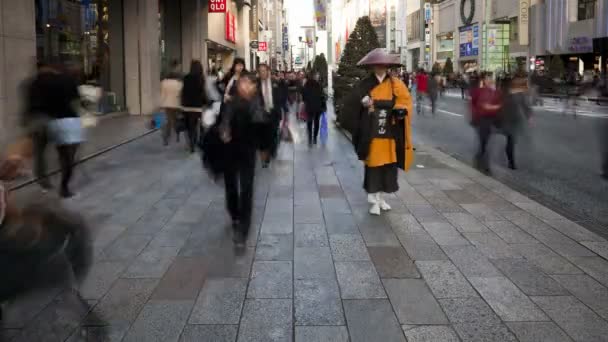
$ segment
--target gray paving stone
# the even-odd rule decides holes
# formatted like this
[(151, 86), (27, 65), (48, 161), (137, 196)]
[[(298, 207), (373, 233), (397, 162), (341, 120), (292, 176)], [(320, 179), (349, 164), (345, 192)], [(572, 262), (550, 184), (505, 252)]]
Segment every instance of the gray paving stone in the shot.
[(327, 236), (327, 232), (323, 223), (318, 224), (295, 224), (295, 247), (328, 247), (329, 244)]
[(344, 316), (342, 309), (342, 303), (337, 282), (334, 278), (323, 278), (321, 279), (316, 279), (296, 280), (294, 285), (295, 289), (295, 298), (294, 302), (295, 308), (295, 325), (345, 325)]
[(424, 232), (424, 230), (420, 224), (412, 214), (406, 214), (390, 212), (391, 213), (386, 214), (386, 218), (389, 223), (393, 229), (394, 233), (398, 235)]
[(189, 325), (191, 324), (185, 326), (179, 341), (182, 342), (232, 342), (236, 341), (238, 326), (236, 325)]
[(293, 269), (292, 262), (286, 261), (256, 261), (253, 265), (251, 278), (248, 289), (247, 298), (265, 299), (276, 298), (292, 298), (293, 294), (293, 277), (292, 273)]
[(562, 216), (547, 208), (537, 203), (531, 202), (525, 202), (521, 203), (513, 203), (518, 207), (534, 215), (539, 218), (551, 220), (552, 219), (563, 219)]
[(414, 233), (416, 234), (399, 235), (398, 237), (408, 254), (414, 261), (419, 260), (423, 261), (438, 260), (447, 260), (448, 258), (442, 250), (436, 243), (428, 233)]
[(504, 277), (483, 278), (471, 277), (469, 281), (499, 316), (505, 321), (548, 321), (547, 316), (523, 293), (508, 279)]
[(365, 299), (386, 298), (386, 294), (374, 267), (371, 262), (335, 262), (337, 278), (341, 291), (341, 295), (343, 299)]
[(444, 213), (443, 216), (459, 231), (464, 233), (468, 232), (472, 232), (481, 233), (488, 232), (488, 228), (474, 217), (470, 214), (466, 213)]
[(104, 249), (104, 256), (103, 261), (129, 261), (137, 257), (154, 237), (151, 235), (133, 235), (123, 234), (114, 241), (114, 242)]
[(304, 247), (302, 248), (296, 248), (294, 258), (294, 275), (295, 279), (331, 278), (335, 278), (336, 277), (333, 263), (331, 253), (328, 247)]
[(608, 289), (592, 278), (586, 275), (556, 275), (552, 277), (556, 280), (571, 293), (581, 301), (592, 309), (598, 314), (605, 319), (608, 319)]
[(456, 324), (470, 324), (477, 325), (481, 327), (486, 326), (490, 326), (494, 324), (500, 323), (500, 319), (492, 309), (479, 297), (468, 297), (466, 298), (461, 298), (439, 299), (439, 303), (445, 312), (451, 323)]
[(336, 234), (359, 234), (358, 228), (354, 216), (351, 214), (343, 214), (329, 213), (325, 212), (325, 221), (327, 230), (329, 235)]
[(255, 259), (261, 261), (293, 261), (293, 234), (262, 234), (257, 244)]
[(589, 275), (596, 279), (605, 286), (608, 286), (608, 261), (602, 258), (598, 257), (573, 257), (569, 259), (577, 266)]
[(323, 223), (323, 212), (319, 204), (315, 203), (313, 206), (312, 204), (296, 205), (294, 208), (294, 222), (297, 224), (316, 224)]
[(440, 246), (453, 246), (470, 245), (469, 241), (464, 238), (452, 225), (446, 222), (423, 222), (422, 224), (425, 229), (433, 238)]
[(393, 232), (389, 225), (369, 226), (360, 226), (359, 230), (367, 246), (400, 246), (399, 241), (396, 236)]
[(444, 250), (448, 256), (453, 262), (467, 278), (472, 277), (493, 277), (502, 275), (479, 250), (473, 246), (445, 246)]
[(463, 341), (472, 342), (500, 341), (501, 342), (517, 342), (516, 338), (508, 328), (503, 323), (493, 323), (489, 325), (479, 326), (476, 324), (464, 323), (462, 324), (455, 324), (454, 328)]
[(329, 237), (332, 254), (335, 261), (369, 261), (370, 259), (367, 249), (361, 235), (355, 234), (334, 234)]
[(295, 342), (349, 342), (348, 330), (345, 326), (295, 326)]
[(407, 329), (407, 331), (404, 327), (404, 332), (408, 342), (459, 342), (460, 340), (457, 335), (452, 328), (448, 326), (443, 326), (423, 325), (421, 326), (408, 326), (412, 328)]
[(391, 303), (401, 324), (447, 324), (448, 322), (444, 313), (426, 285), (424, 280), (418, 279), (384, 279), (383, 282)]
[(469, 192), (465, 190), (444, 190), (444, 193), (450, 198), (456, 202), (460, 204), (473, 204), (478, 203), (481, 201), (480, 200)]
[(368, 251), (380, 278), (419, 278), (420, 275), (413, 262), (402, 247), (368, 247)]
[(193, 226), (189, 224), (175, 224), (172, 226), (168, 226), (164, 229), (159, 232), (150, 243), (149, 246), (160, 247), (181, 247), (185, 244), (189, 237), (193, 228)]
[(180, 248), (179, 246), (165, 247), (151, 247), (149, 246), (138, 256), (123, 275), (124, 278), (161, 278), (170, 266), (177, 255)]
[(321, 198), (321, 204), (324, 212), (329, 213), (339, 213), (346, 214), (351, 213), (351, 209), (349, 203), (345, 199), (329, 198)]
[(208, 274), (205, 264), (207, 261), (204, 257), (189, 258), (177, 257), (173, 262), (163, 277), (160, 281), (153, 294), (151, 299), (158, 300), (196, 300), (203, 285), (204, 281)]
[(512, 223), (508, 221), (492, 221), (484, 223), (488, 227), (501, 238), (507, 243), (512, 244), (528, 244), (539, 243), (536, 239)]
[(391, 303), (387, 300), (344, 300), (344, 307), (346, 318), (352, 342), (384, 341), (391, 342), (406, 342), (405, 338), (393, 311), (391, 307)]
[(408, 209), (417, 220), (422, 223), (425, 222), (444, 222), (445, 220), (441, 214), (430, 204), (418, 205), (419, 204), (411, 205), (406, 205)]
[(568, 296), (551, 296), (547, 297), (531, 297), (532, 300), (543, 309), (546, 314), (555, 322), (571, 337), (576, 341), (583, 342), (605, 341), (608, 334), (608, 323), (602, 319), (596, 314), (575, 298)]
[(416, 265), (436, 298), (476, 297), (478, 295), (457, 268), (449, 261), (417, 261)]
[(93, 264), (87, 276), (80, 287), (80, 292), (83, 298), (88, 299), (99, 299), (105, 295), (112, 285), (119, 277), (126, 268), (126, 264), (123, 262), (109, 262), (102, 261)]
[(494, 265), (501, 271), (527, 295), (533, 296), (568, 295), (568, 292), (552, 278), (546, 275), (538, 268), (532, 264), (527, 260), (518, 258), (520, 259), (507, 259), (493, 260)]
[(562, 233), (576, 241), (583, 242), (581, 241), (586, 241), (605, 242), (606, 240), (600, 236), (592, 232), (569, 220), (544, 220), (546, 223)]
[(193, 301), (150, 301), (145, 306), (125, 337), (124, 342), (155, 341), (163, 342), (178, 341), (181, 333), (184, 327), (193, 304)]
[(570, 262), (557, 254), (547, 247), (541, 244), (515, 244), (510, 246), (515, 249), (520, 254), (548, 274), (579, 274), (583, 272)]
[(155, 287), (158, 283), (158, 279), (119, 279), (114, 284), (107, 294), (95, 306), (91, 314), (89, 314), (85, 321), (90, 325), (105, 325), (130, 324), (136, 319), (139, 313), (151, 295)]
[(63, 288), (59, 287), (57, 288), (36, 290), (30, 293), (26, 296), (22, 296), (11, 301), (3, 306), (2, 328), (0, 330), (5, 329), (20, 329), (33, 320), (35, 316), (39, 314), (46, 307), (62, 292)]
[(492, 259), (517, 258), (521, 258), (521, 256), (494, 233), (492, 231), (487, 233), (462, 233), (471, 243), (477, 247), (479, 251), (489, 258)]
[(485, 204), (462, 204), (461, 206), (470, 213), (476, 218), (482, 222), (501, 221), (505, 220), (505, 218), (493, 210)]
[(608, 242), (596, 242), (588, 241), (586, 242), (581, 242), (581, 244), (605, 259), (608, 259)]
[(131, 326), (128, 324), (117, 324), (119, 325), (103, 326), (93, 326), (81, 327), (75, 330), (70, 338), (65, 342), (86, 342), (93, 341), (116, 342), (121, 342)]
[(262, 224), (261, 230), (261, 234), (293, 234), (293, 221), (291, 218), (281, 219), (267, 219), (265, 218)]
[(207, 280), (195, 304), (189, 319), (189, 324), (238, 324), (247, 288), (247, 279), (243, 278), (212, 278)]
[(508, 322), (507, 325), (514, 333), (520, 342), (570, 342), (572, 341), (554, 322)]
[(265, 342), (275, 342), (292, 341), (293, 337), (292, 304), (292, 300), (288, 299), (246, 299), (238, 337), (238, 341)]

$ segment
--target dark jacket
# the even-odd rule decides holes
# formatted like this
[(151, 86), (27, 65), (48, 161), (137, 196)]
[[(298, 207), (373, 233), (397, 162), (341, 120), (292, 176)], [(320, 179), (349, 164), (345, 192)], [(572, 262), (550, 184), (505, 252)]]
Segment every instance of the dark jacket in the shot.
[(321, 84), (317, 81), (313, 79), (309, 79), (305, 84), (302, 91), (302, 95), (305, 105), (307, 113), (312, 114), (319, 114), (326, 110), (325, 96)]
[(75, 117), (79, 116), (73, 104), (80, 100), (77, 81), (65, 73), (43, 72), (33, 79), (26, 90), (26, 108), (23, 121), (26, 125), (30, 119), (39, 118), (41, 115), (52, 119)]
[[(273, 105), (273, 109), (271, 115), (274, 120), (278, 115), (280, 120), (281, 109), (284, 108), (286, 99), (284, 99), (284, 96), (281, 90), (279, 82), (274, 82), (276, 81), (271, 80), (271, 86)], [(263, 108), (265, 108), (265, 103), (263, 95), (262, 85), (262, 81), (258, 79), (257, 85), (258, 91), (258, 95), (260, 99), (260, 103)]]
[(184, 77), (183, 81), (183, 85), (181, 97), (182, 105), (183, 107), (198, 108), (208, 105), (208, 100), (206, 94), (205, 88), (205, 84), (202, 76), (194, 74), (189, 74)]
[(499, 124), (503, 131), (508, 134), (515, 134), (522, 130), (525, 126), (526, 121), (531, 117), (532, 111), (526, 94), (522, 92), (518, 93), (507, 93), (504, 98), (503, 106), (499, 114), (500, 123)]

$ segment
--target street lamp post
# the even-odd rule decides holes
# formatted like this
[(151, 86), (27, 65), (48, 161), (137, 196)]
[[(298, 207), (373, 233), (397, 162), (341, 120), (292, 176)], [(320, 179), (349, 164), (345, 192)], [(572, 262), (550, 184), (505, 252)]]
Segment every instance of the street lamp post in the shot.
[[(400, 59), (400, 62), (403, 62), (402, 52), (403, 42), (403, 30), (401, 30), (393, 28), (391, 31), (397, 33), (395, 32), (399, 32), (400, 34), (400, 38), (399, 42), (398, 51)], [(397, 42), (396, 38), (395, 41), (396, 42)]]

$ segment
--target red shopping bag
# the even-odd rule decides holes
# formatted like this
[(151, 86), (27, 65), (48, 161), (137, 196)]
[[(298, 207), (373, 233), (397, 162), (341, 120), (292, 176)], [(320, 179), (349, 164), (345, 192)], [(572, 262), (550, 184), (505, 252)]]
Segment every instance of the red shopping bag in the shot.
[(305, 105), (302, 103), (298, 112), (298, 119), (302, 121), (306, 121), (307, 119), (307, 114), (305, 109)]

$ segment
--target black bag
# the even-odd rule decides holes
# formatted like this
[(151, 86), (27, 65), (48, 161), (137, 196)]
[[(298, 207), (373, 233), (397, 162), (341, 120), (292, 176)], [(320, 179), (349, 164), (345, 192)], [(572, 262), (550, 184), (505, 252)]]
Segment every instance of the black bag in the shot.
[(391, 130), (392, 124), (392, 117), (391, 113), (394, 105), (394, 101), (374, 101), (374, 111), (370, 113), (371, 117), (371, 138), (392, 138)]
[(175, 128), (175, 132), (178, 134), (186, 131), (186, 120), (184, 115), (182, 114), (180, 114), (177, 119), (176, 117)]

